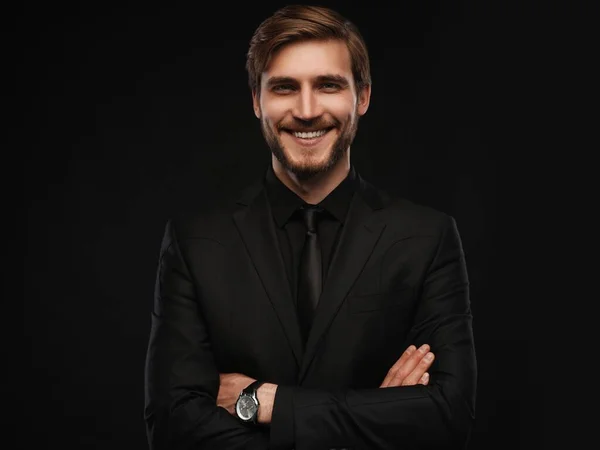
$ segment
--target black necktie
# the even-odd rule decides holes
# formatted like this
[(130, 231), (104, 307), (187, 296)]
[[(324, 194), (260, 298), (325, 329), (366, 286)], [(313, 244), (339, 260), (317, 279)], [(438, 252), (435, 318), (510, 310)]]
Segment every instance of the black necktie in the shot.
[(322, 210), (318, 207), (309, 205), (303, 207), (301, 210), (306, 228), (305, 240), (300, 261), (298, 284), (298, 300), (297, 305), (299, 322), (304, 342), (306, 342), (312, 323), (313, 315), (321, 294), (322, 284), (322, 273), (321, 250), (317, 232), (317, 216)]

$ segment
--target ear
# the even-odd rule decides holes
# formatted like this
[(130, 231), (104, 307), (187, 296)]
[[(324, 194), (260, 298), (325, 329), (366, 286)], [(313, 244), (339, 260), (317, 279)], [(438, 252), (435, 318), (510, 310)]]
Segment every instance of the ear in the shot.
[(368, 84), (361, 89), (358, 94), (358, 99), (357, 112), (359, 116), (363, 115), (367, 112), (370, 102), (371, 90), (371, 86), (372, 85)]
[(252, 93), (253, 106), (254, 112), (256, 117), (260, 119), (261, 117), (260, 106), (260, 102), (259, 95), (256, 90), (253, 90)]

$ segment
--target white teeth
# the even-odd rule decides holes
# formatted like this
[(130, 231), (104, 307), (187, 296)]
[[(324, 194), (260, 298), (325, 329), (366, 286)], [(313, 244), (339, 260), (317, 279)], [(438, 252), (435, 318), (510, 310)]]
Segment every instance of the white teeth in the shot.
[(319, 137), (325, 134), (328, 131), (325, 129), (323, 130), (307, 132), (293, 132), (293, 136), (304, 139), (311, 139)]

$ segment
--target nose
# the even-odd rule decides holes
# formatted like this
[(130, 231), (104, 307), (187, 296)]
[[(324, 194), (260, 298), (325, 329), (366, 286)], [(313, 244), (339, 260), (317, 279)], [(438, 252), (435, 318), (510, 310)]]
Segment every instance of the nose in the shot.
[(322, 113), (322, 109), (317, 95), (310, 89), (302, 89), (296, 99), (296, 104), (292, 114), (297, 118), (303, 120), (310, 120), (320, 116)]

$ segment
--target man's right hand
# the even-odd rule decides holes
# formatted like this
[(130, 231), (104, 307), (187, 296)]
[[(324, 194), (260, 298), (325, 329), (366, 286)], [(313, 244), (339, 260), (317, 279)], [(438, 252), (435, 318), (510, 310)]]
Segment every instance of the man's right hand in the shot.
[(409, 346), (394, 365), (390, 369), (380, 387), (381, 388), (403, 386), (413, 385), (418, 384), (427, 385), (429, 380), (429, 375), (427, 371), (430, 367), (434, 360), (434, 354), (429, 352), (430, 348), (426, 343), (418, 349), (413, 345)]

